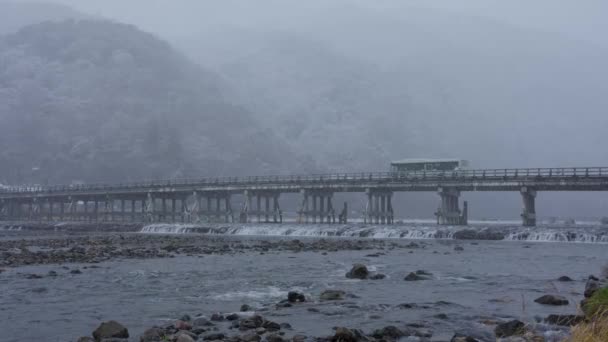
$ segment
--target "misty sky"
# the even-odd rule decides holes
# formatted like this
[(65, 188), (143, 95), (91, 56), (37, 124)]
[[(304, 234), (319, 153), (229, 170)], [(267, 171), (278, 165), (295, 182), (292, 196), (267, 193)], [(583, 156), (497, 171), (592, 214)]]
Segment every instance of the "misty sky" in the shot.
[(274, 24), (278, 26), (288, 24), (291, 15), (297, 12), (315, 11), (321, 9), (335, 9), (343, 6), (354, 5), (392, 11), (406, 11), (410, 6), (432, 8), (487, 18), (507, 24), (554, 32), (577, 39), (585, 40), (599, 45), (608, 46), (608, 22), (606, 18), (608, 11), (608, 2), (600, 0), (566, 1), (542, 0), (531, 1), (523, 0), (432, 0), (386, 0), (374, 1), (352, 0), (308, 1), (282, 0), (263, 0), (259, 1), (237, 0), (210, 1), (190, 0), (176, 0), (172, 1), (160, 0), (53, 0), (53, 2), (66, 4), (86, 12), (135, 24), (166, 35), (183, 35), (215, 25), (255, 26), (261, 24)]

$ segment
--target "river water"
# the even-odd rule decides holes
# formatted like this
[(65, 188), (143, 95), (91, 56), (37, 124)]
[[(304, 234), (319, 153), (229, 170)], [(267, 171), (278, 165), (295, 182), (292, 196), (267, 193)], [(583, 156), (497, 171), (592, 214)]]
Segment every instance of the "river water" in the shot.
[[(574, 229), (565, 227), (547, 228), (532, 231), (521, 228), (504, 228), (506, 241), (456, 241), (435, 227), (420, 225), (395, 227), (265, 226), (215, 227), (213, 231), (193, 226), (157, 226), (145, 227), (141, 233), (228, 234), (227, 239), (282, 239), (286, 238), (317, 239), (321, 236), (336, 239), (386, 238), (407, 245), (414, 237), (423, 247), (322, 253), (318, 252), (268, 252), (263, 254), (250, 252), (222, 255), (188, 256), (160, 259), (117, 260), (99, 263), (97, 268), (83, 268), (90, 265), (67, 264), (70, 269), (81, 267), (83, 274), (71, 274), (60, 265), (30, 266), (7, 269), (0, 276), (0, 341), (75, 341), (78, 336), (89, 335), (102, 320), (116, 320), (128, 327), (133, 341), (148, 327), (188, 314), (208, 316), (215, 312), (236, 312), (243, 303), (260, 308), (272, 308), (292, 290), (303, 291), (313, 302), (265, 312), (264, 316), (278, 322), (289, 322), (294, 328), (288, 335), (299, 333), (310, 336), (330, 336), (332, 326), (356, 327), (368, 331), (390, 325), (420, 323), (433, 330), (433, 341), (448, 341), (455, 331), (466, 331), (492, 341), (492, 328), (480, 323), (485, 320), (516, 318), (530, 323), (551, 313), (566, 314), (576, 313), (587, 276), (598, 272), (608, 260), (608, 245), (603, 231), (597, 227)], [(385, 274), (388, 278), (381, 280), (351, 280), (344, 276), (353, 263), (364, 263), (373, 271)], [(570, 299), (570, 305), (558, 307), (544, 306), (533, 302), (543, 294), (558, 294)], [(319, 302), (318, 295), (325, 289), (339, 289), (353, 295), (341, 302)], [(415, 270), (424, 270), (433, 274), (430, 280), (406, 282), (404, 276)], [(43, 274), (55, 270), (59, 276), (40, 279), (25, 279), (24, 273)], [(545, 332), (545, 337), (558, 336), (560, 330), (538, 323), (538, 329)], [(564, 275), (574, 278), (574, 282), (558, 282), (557, 278)], [(455, 246), (462, 246), (464, 251), (454, 251)]]

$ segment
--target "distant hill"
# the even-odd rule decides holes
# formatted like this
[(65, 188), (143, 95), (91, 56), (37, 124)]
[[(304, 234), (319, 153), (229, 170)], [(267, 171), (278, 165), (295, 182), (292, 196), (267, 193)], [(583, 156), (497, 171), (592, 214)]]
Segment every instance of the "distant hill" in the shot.
[(40, 2), (21, 2), (0, 0), (0, 34), (13, 33), (25, 26), (46, 21), (60, 21), (68, 19), (82, 19), (88, 16), (67, 6), (56, 4)]
[(225, 86), (219, 77), (194, 65), (177, 53), (165, 42), (132, 26), (101, 21), (48, 22), (32, 25), (0, 38), (0, 182), (68, 182), (76, 180), (93, 181), (123, 181), (154, 178), (278, 172), (296, 159), (280, 142), (271, 130), (263, 128), (253, 120), (249, 112), (225, 96)]

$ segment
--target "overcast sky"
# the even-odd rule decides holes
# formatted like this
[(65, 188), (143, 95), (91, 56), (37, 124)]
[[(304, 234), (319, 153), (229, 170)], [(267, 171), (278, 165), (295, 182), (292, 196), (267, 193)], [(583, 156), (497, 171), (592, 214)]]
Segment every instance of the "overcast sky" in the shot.
[(322, 8), (331, 8), (348, 3), (388, 10), (406, 10), (410, 6), (433, 8), (487, 18), (509, 24), (555, 32), (577, 39), (585, 40), (600, 45), (608, 46), (608, 36), (606, 32), (608, 28), (608, 1), (600, 0), (561, 1), (551, 0), (387, 0), (335, 0), (313, 1), (277, 0), (224, 0), (220, 1), (195, 0), (50, 0), (54, 2), (67, 4), (80, 10), (136, 24), (165, 35), (186, 35), (191, 30), (203, 29), (209, 25), (250, 25), (260, 21), (281, 23), (282, 15), (296, 7), (298, 11), (315, 10)]

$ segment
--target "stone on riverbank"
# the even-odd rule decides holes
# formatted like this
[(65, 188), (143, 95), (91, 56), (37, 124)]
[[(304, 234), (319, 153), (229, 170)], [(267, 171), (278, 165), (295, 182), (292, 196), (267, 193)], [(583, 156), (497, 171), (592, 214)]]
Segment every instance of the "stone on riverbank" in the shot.
[(104, 339), (113, 338), (129, 338), (129, 334), (127, 328), (115, 321), (102, 322), (99, 327), (93, 332), (93, 336), (96, 341), (100, 341)]
[(557, 280), (561, 282), (569, 282), (573, 281), (573, 279), (567, 276), (560, 276)]
[(354, 264), (351, 270), (347, 273), (346, 272), (346, 277), (352, 279), (365, 279), (369, 276), (369, 272), (366, 266), (362, 264)]
[(478, 342), (480, 341), (472, 337), (460, 334), (459, 335), (458, 333), (454, 335), (450, 341), (451, 342)]
[(545, 305), (552, 305), (556, 306), (567, 305), (569, 304), (569, 302), (565, 297), (556, 295), (544, 295), (534, 300), (534, 302)]
[(155, 342), (162, 341), (165, 335), (163, 330), (159, 328), (153, 327), (155, 328), (150, 328), (144, 331), (144, 332), (140, 337), (140, 342)]
[(504, 323), (498, 324), (495, 329), (495, 333), (496, 337), (508, 337), (516, 335), (523, 335), (525, 331), (524, 330), (525, 326), (524, 323), (518, 320), (513, 320)]

